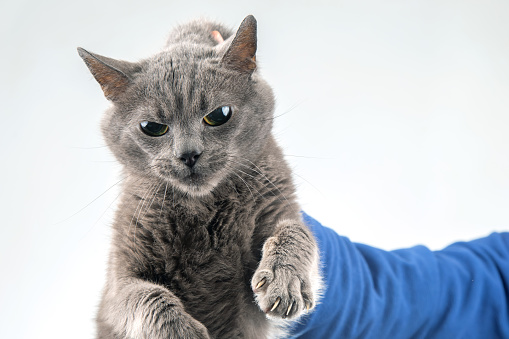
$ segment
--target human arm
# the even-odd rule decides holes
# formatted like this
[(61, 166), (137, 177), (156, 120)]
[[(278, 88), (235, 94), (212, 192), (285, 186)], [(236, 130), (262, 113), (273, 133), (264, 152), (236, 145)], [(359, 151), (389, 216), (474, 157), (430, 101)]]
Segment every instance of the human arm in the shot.
[(304, 220), (315, 236), (319, 246), (326, 289), (321, 303), (312, 314), (302, 319), (293, 329), (294, 338), (493, 338), (509, 337), (509, 233), (492, 234), (488, 237), (469, 242), (456, 243), (440, 251), (433, 252), (422, 246), (392, 251), (385, 251), (361, 244), (353, 243), (305, 215)]

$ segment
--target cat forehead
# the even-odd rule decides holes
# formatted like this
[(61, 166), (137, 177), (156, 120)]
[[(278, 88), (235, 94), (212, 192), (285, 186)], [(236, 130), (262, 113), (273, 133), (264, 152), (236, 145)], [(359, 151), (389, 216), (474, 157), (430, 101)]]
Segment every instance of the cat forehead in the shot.
[(149, 62), (155, 65), (167, 67), (182, 67), (192, 65), (200, 64), (205, 62), (213, 64), (219, 64), (220, 60), (220, 57), (214, 48), (207, 46), (192, 44), (182, 44), (168, 47), (167, 49), (153, 57)]
[(220, 66), (220, 57), (215, 55), (213, 51), (207, 51), (201, 54), (196, 54), (174, 53), (172, 51), (162, 53), (151, 59), (146, 61), (145, 64), (143, 77), (145, 82), (168, 82), (177, 83), (194, 82), (198, 86), (208, 84), (215, 81), (223, 81), (232, 73)]
[(240, 94), (247, 84), (244, 78), (236, 73), (220, 65), (221, 60), (216, 54), (211, 57), (183, 57), (181, 54), (171, 53), (171, 51), (162, 53), (154, 58), (146, 61), (144, 71), (139, 76), (138, 86), (146, 93), (147, 89), (152, 95), (167, 95), (172, 96), (176, 94), (186, 95), (188, 93), (198, 92), (215, 93), (219, 92), (236, 93)]

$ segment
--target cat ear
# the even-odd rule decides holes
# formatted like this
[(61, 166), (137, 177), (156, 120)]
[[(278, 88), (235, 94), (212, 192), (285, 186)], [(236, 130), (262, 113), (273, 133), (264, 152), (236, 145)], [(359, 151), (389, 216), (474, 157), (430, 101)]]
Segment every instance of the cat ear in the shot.
[[(213, 47), (216, 49), (218, 55), (223, 55), (223, 57), (230, 46), (235, 36), (233, 35), (231, 35), (228, 39), (224, 40)], [(211, 34), (216, 42), (217, 41), (215, 36), (214, 35), (214, 33), (212, 31)]]
[(78, 48), (78, 53), (83, 60), (98, 83), (100, 84), (106, 98), (112, 101), (118, 100), (126, 91), (131, 84), (131, 79), (126, 75), (136, 70), (136, 65), (128, 62), (112, 59), (89, 52), (82, 48)]
[(251, 15), (248, 15), (242, 22), (228, 49), (223, 57), (221, 62), (224, 66), (243, 73), (247, 73), (251, 74), (256, 68), (256, 59), (255, 55), (257, 47), (257, 23), (255, 18)]

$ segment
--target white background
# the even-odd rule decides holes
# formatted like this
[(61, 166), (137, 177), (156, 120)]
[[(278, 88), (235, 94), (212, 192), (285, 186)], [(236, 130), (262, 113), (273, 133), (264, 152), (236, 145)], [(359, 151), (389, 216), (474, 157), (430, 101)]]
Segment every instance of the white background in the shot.
[(77, 45), (106, 56), (134, 61), (160, 51), (172, 25), (203, 15), (237, 27), (247, 14), (255, 14), (259, 27), (258, 59), (261, 72), (274, 87), (278, 105), (275, 131), (295, 172), (303, 208), (315, 218), (353, 240), (390, 250), (422, 243), (436, 250), (454, 241), (484, 236), (492, 231), (509, 229), (509, 19), (509, 1), (496, 1), (275, 1), (183, 1), (101, 1), (2, 1), (0, 8), (1, 49), (0, 104), (1, 120), (0, 323), (0, 338), (93, 338), (93, 319), (104, 280), (112, 214), (117, 194), (115, 187), (100, 196), (119, 179), (119, 167), (105, 147), (99, 132), (100, 117), (109, 104), (76, 52)]

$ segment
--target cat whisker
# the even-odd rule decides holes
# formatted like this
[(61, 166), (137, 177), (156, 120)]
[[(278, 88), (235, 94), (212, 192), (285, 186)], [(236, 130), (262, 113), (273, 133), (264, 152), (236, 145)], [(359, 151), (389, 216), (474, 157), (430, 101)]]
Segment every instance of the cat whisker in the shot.
[(300, 178), (310, 185), (312, 187), (319, 193), (323, 196), (325, 197), (325, 196), (317, 187), (307, 180), (305, 178), (294, 171), (292, 173)]
[(246, 181), (239, 175), (237, 174), (233, 168), (229, 168), (231, 169), (233, 174), (235, 174), (240, 180), (241, 178), (241, 182), (242, 180), (246, 186), (251, 194), (252, 195), (253, 201), (257, 201), (256, 200), (253, 194), (253, 193), (250, 188)]
[(96, 221), (93, 225), (94, 226), (98, 223), (110, 208), (113, 204), (122, 194), (122, 192), (120, 192), (107, 207), (104, 211)]
[[(305, 179), (305, 178), (294, 171), (292, 171), (293, 174), (297, 176), (303, 180), (311, 186), (319, 193), (322, 195), (324, 194), (314, 185), (309, 181)], [(264, 176), (264, 174), (256, 170), (245, 164), (240, 163), (231, 159), (234, 157), (231, 157), (230, 160), (242, 166), (247, 167), (254, 172), (260, 175)], [(329, 159), (327, 158), (315, 158), (318, 159)], [(252, 177), (256, 180), (258, 179), (250, 175)], [(302, 156), (298, 156), (296, 157), (300, 157)], [(244, 173), (248, 175), (250, 174)]]
[(78, 146), (69, 147), (72, 149), (81, 149), (83, 150), (96, 149), (109, 147), (106, 145), (102, 145), (104, 146), (87, 147), (76, 147)]
[(160, 187), (163, 183), (163, 181), (161, 181), (159, 185), (157, 187), (154, 192), (153, 197), (150, 204), (149, 204), (140, 220), (144, 220), (143, 219), (149, 211), (154, 201)]
[(92, 231), (97, 224), (102, 218), (110, 208), (115, 201), (122, 195), (122, 192), (120, 192), (107, 207), (101, 214), (99, 218), (93, 223), (91, 227), (89, 227), (85, 234), (84, 233), (81, 239), (82, 240)]
[[(143, 202), (138, 212), (138, 217), (137, 215), (136, 221), (134, 225), (134, 235), (133, 240), (135, 244), (136, 241), (136, 232), (139, 221), (141, 221), (146, 214), (146, 212), (143, 215), (141, 219), (140, 218), (141, 213), (145, 204), (147, 200), (146, 200), (144, 196), (143, 201)], [(151, 187), (148, 191), (146, 196), (147, 198), (152, 195), (152, 192), (154, 192), (154, 199), (158, 189), (162, 183), (162, 181), (157, 187), (157, 183), (152, 186)], [(147, 209), (146, 211), (148, 211), (148, 207)]]
[(252, 164), (267, 181), (278, 191), (287, 202), (289, 205), (289, 202), (284, 193), (280, 190), (278, 186), (273, 183), (263, 172), (261, 168), (260, 168), (254, 163), (248, 159), (246, 158), (243, 159), (245, 160)]
[[(148, 196), (148, 194), (152, 189), (155, 185), (155, 184), (150, 186), (149, 187), (142, 197), (141, 198), (134, 212), (129, 225), (128, 229), (128, 233), (130, 233), (131, 229), (131, 225), (132, 225), (137, 212), (139, 208), (141, 212), (142, 204), (142, 203), (144, 204), (146, 196)], [(134, 225), (136, 231), (136, 224), (135, 226)], [(140, 207), (141, 204), (141, 209)], [(135, 234), (135, 231), (134, 232)]]
[[(116, 200), (121, 196), (123, 192), (121, 191), (112, 201), (107, 207), (101, 214), (99, 218), (95, 221), (91, 228), (87, 231), (87, 235), (95, 226), (102, 218), (111, 207)], [(135, 183), (141, 180), (141, 178), (139, 178), (134, 181)]]
[(175, 196), (174, 187), (172, 184), (172, 203), (174, 209), (175, 207)]
[(70, 216), (65, 219), (58, 222), (53, 225), (57, 225), (67, 221), (81, 212), (97, 200), (109, 191), (114, 187), (129, 177), (129, 175), (128, 175), (121, 179), (111, 186), (98, 196), (87, 204), (82, 208)]
[(162, 202), (160, 211), (159, 216), (160, 217), (162, 213), (163, 208), (165, 201), (167, 191), (168, 187), (168, 182), (166, 182), (165, 189), (163, 197), (163, 201)]
[(295, 104), (287, 110), (284, 112), (276, 116), (271, 117), (266, 119), (261, 120), (263, 121), (271, 120), (275, 120), (275, 119), (285, 115), (289, 113), (299, 106), (303, 101), (300, 102)]
[[(240, 172), (245, 175), (249, 176), (250, 177), (254, 180), (258, 182), (264, 187), (266, 188), (266, 186), (255, 177), (239, 169), (235, 169), (230, 167), (229, 166), (230, 170), (234, 171), (236, 170)], [(260, 193), (260, 191), (253, 186), (250, 185), (250, 187), (254, 189), (262, 199), (266, 198)]]
[[(250, 175), (243, 171), (239, 169), (236, 169), (232, 167), (228, 166), (225, 166), (244, 182), (250, 191), (253, 197), (253, 200), (256, 201), (252, 192), (250, 188), (251, 188), (257, 192), (258, 194), (262, 199), (265, 198), (254, 186), (250, 185), (240, 176), (234, 171), (239, 171), (244, 174), (250, 176)], [(255, 179), (256, 181), (256, 178)], [(238, 192), (237, 193), (238, 195)]]
[(240, 193), (237, 189), (236, 185), (233, 183), (231, 183), (231, 186), (236, 193), (237, 197), (241, 196), (240, 195)]
[[(252, 179), (258, 182), (262, 185), (263, 188), (269, 189), (268, 185), (269, 185), (269, 182), (273, 187), (273, 184), (266, 178), (261, 178), (266, 180), (267, 184), (263, 183), (260, 179), (241, 170), (237, 169), (239, 171), (240, 171), (246, 175), (250, 176)], [(260, 172), (255, 170), (249, 166), (245, 164), (243, 164), (234, 160), (230, 159), (233, 162), (241, 166), (247, 167), (248, 168), (252, 171), (262, 176), (264, 176), (264, 174)], [(270, 193), (277, 199), (282, 203), (284, 203), (276, 193), (271, 190), (269, 190), (269, 194)], [(263, 197), (261, 194), (260, 195)]]
[[(233, 162), (241, 166), (245, 167), (259, 175), (263, 176), (263, 174), (256, 170), (245, 164), (243, 164), (234, 160), (230, 159)], [(254, 179), (263, 184), (258, 178), (252, 175), (240, 170), (241, 169), (236, 169), (238, 170)], [(261, 178), (264, 179), (266, 178)], [(264, 187), (266, 187), (265, 185)]]
[(284, 154), (284, 156), (291, 157), (303, 158), (310, 159), (328, 160), (335, 160), (332, 158), (316, 157), (308, 156), (294, 155), (288, 154)]
[[(247, 158), (239, 157), (238, 156), (239, 159), (244, 160), (248, 162), (254, 166), (255, 168), (259, 170), (260, 175), (261, 175), (278, 191), (285, 200), (286, 201), (288, 206), (293, 209), (295, 210), (293, 206), (291, 206), (289, 201), (281, 190), (268, 178), (258, 166), (248, 159)], [(300, 211), (294, 211), (297, 213)]]

